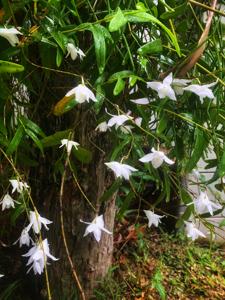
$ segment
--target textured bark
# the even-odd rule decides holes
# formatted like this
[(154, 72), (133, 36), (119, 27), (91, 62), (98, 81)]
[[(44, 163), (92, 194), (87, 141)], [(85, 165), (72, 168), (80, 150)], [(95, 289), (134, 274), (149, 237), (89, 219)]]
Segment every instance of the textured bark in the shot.
[[(104, 134), (100, 134), (95, 131), (96, 123), (95, 114), (90, 108), (90, 104), (84, 103), (75, 107), (72, 111), (60, 117), (53, 116), (50, 112), (54, 104), (62, 98), (69, 89), (76, 85), (73, 78), (69, 78), (59, 74), (52, 74), (46, 78), (43, 78), (43, 82), (40, 91), (39, 103), (34, 116), (39, 124), (47, 134), (52, 134), (58, 131), (74, 128), (74, 140), (80, 143), (82, 147), (92, 152), (92, 161), (88, 164), (83, 164), (70, 155), (77, 170), (77, 179), (83, 191), (96, 209), (96, 212), (92, 209), (83, 196), (74, 180), (71, 172), (67, 169), (64, 187), (64, 193), (62, 198), (63, 204), (64, 228), (70, 254), (72, 260), (77, 272), (87, 300), (93, 295), (93, 289), (97, 286), (99, 280), (103, 279), (109, 268), (112, 262), (113, 242), (113, 236), (103, 232), (101, 240), (98, 244), (90, 233), (87, 237), (83, 237), (86, 227), (80, 220), (91, 222), (96, 215), (104, 214), (105, 226), (108, 230), (113, 231), (115, 214), (115, 195), (104, 203), (99, 203), (99, 199), (107, 188), (112, 184), (112, 175), (105, 166), (106, 156), (110, 148), (110, 141), (106, 139)], [(52, 220), (53, 222), (47, 235), (50, 243), (50, 249), (55, 256), (60, 258), (59, 262), (54, 262), (49, 268), (50, 280), (50, 284), (53, 300), (67, 300), (78, 299), (77, 294), (77, 287), (72, 275), (72, 271), (68, 261), (62, 237), (60, 225), (60, 213), (59, 196), (61, 176), (56, 175), (56, 180), (54, 180), (52, 174), (53, 165), (60, 156), (58, 152), (62, 153), (63, 149), (57, 150), (57, 146), (47, 152), (45, 158), (40, 158), (38, 173), (35, 169), (32, 175), (36, 184), (32, 189), (35, 199), (40, 199), (40, 212), (45, 211), (44, 215)], [(37, 102), (36, 96), (32, 101)], [(59, 89), (56, 87), (66, 87)]]

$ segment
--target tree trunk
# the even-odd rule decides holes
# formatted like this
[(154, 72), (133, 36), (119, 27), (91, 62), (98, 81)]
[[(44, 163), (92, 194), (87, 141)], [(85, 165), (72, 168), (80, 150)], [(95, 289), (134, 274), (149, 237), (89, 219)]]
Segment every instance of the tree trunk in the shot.
[[(91, 222), (96, 215), (104, 214), (105, 226), (108, 230), (113, 231), (115, 214), (115, 196), (108, 200), (106, 205), (99, 204), (99, 199), (111, 182), (111, 178), (106, 175), (105, 158), (105, 153), (92, 146), (92, 150), (93, 158), (90, 164), (83, 165), (79, 169), (77, 179), (81, 188), (89, 200), (96, 209), (96, 213), (82, 194), (69, 170), (65, 181), (63, 199), (62, 197), (63, 205), (64, 227), (70, 255), (87, 299), (93, 295), (93, 290), (96, 286), (99, 280), (103, 279), (107, 272), (112, 262), (113, 243), (113, 236), (103, 232), (99, 243), (95, 240), (92, 234), (83, 237), (87, 225), (80, 222), (81, 219), (85, 221)], [(60, 299), (69, 299), (76, 286), (72, 275), (72, 271), (69, 264), (62, 238), (62, 234), (57, 240), (58, 233), (60, 232), (59, 209), (59, 205), (56, 205), (58, 209), (54, 210), (54, 225), (55, 231), (52, 237), (56, 254), (60, 257), (60, 260), (55, 266), (51, 275), (52, 281), (56, 283), (60, 288), (59, 294), (61, 295)], [(101, 141), (100, 137), (93, 130), (92, 122), (85, 121), (80, 127), (78, 140), (77, 132), (75, 140), (79, 142), (85, 148), (90, 149), (91, 141), (101, 147), (107, 148), (105, 141)], [(93, 113), (84, 111), (80, 115), (81, 119), (90, 120), (94, 118)], [(54, 197), (53, 202), (56, 202)]]

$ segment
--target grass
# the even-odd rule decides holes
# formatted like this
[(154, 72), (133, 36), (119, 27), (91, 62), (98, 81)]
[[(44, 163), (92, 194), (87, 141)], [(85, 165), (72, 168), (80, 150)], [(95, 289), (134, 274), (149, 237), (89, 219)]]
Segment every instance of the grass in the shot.
[(183, 234), (170, 235), (150, 229), (145, 226), (129, 227), (128, 232), (122, 224), (117, 232), (115, 242), (114, 265), (107, 277), (95, 293), (95, 299), (100, 300), (108, 299), (113, 300), (138, 300), (177, 299), (181, 300), (186, 299), (206, 299), (210, 300), (225, 299), (225, 246), (209, 244), (209, 243), (202, 244), (190, 242)]

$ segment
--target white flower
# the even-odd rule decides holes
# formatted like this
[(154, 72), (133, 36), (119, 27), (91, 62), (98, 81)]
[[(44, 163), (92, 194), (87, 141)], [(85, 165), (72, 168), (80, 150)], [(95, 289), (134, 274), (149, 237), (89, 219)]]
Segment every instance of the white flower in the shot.
[(79, 84), (78, 86), (72, 89), (68, 92), (67, 91), (66, 97), (72, 96), (73, 95), (75, 96), (75, 100), (79, 103), (84, 103), (85, 101), (89, 102), (89, 98), (90, 99), (95, 102), (97, 101), (97, 100), (93, 92), (83, 84)]
[(1, 205), (2, 203), (2, 211), (6, 210), (4, 209), (9, 209), (10, 207), (15, 208), (15, 206), (14, 202), (19, 203), (16, 201), (7, 193), (3, 198), (1, 202), (0, 203)]
[(191, 238), (193, 241), (197, 239), (199, 236), (200, 238), (200, 236), (205, 238), (206, 237), (201, 231), (197, 229), (195, 224), (192, 222), (187, 222), (185, 221), (187, 237)]
[[(217, 204), (209, 200), (208, 196), (207, 196), (206, 192), (201, 191), (199, 196), (198, 197), (198, 198), (193, 201), (195, 208), (195, 209), (198, 214), (202, 214), (208, 212), (211, 214), (209, 215), (213, 215), (213, 211), (219, 209), (220, 209), (223, 207), (219, 204)], [(190, 204), (192, 204), (191, 202)]]
[(129, 117), (126, 115), (112, 115), (112, 118), (110, 118), (107, 124), (108, 127), (111, 127), (115, 125), (118, 127), (125, 123), (128, 119), (129, 121)]
[(24, 191), (22, 190), (27, 190), (29, 187), (26, 182), (24, 182), (14, 179), (10, 179), (12, 180), (9, 180), (11, 184), (13, 189), (12, 188), (12, 192), (13, 194), (16, 190), (18, 193), (22, 193)]
[(148, 227), (152, 227), (150, 226), (153, 225), (157, 227), (158, 227), (159, 223), (161, 223), (161, 220), (159, 220), (165, 216), (161, 216), (157, 214), (156, 214), (150, 210), (144, 210), (145, 213), (148, 219)]
[(3, 274), (0, 274), (0, 278), (4, 276)]
[(82, 60), (85, 55), (83, 51), (77, 47), (73, 46), (75, 45), (71, 43), (68, 43), (66, 49), (67, 47), (67, 53), (66, 57), (68, 57), (70, 55), (72, 60), (75, 60), (77, 57), (78, 55), (81, 60)]
[(172, 86), (174, 90), (177, 95), (183, 95), (184, 91), (183, 89), (186, 85), (187, 87), (187, 84), (191, 82), (191, 80), (183, 79), (174, 78), (172, 82)]
[(31, 265), (32, 266), (28, 269), (27, 274), (33, 267), (34, 274), (40, 274), (42, 273), (47, 262), (48, 257), (49, 258), (55, 261), (59, 259), (56, 258), (50, 254), (49, 245), (47, 239), (43, 240), (43, 241), (36, 244), (25, 254), (21, 256), (28, 257), (29, 257), (29, 259), (27, 265)]
[(137, 119), (136, 117), (134, 121), (136, 125), (140, 127), (142, 123), (142, 118), (141, 117), (137, 117)]
[(23, 34), (16, 29), (17, 28), (0, 28), (0, 36), (1, 36), (7, 39), (10, 44), (14, 47), (15, 46), (19, 43), (19, 39), (18, 39), (17, 35), (21, 35)]
[(175, 93), (171, 86), (173, 80), (172, 75), (172, 73), (171, 73), (166, 77), (165, 77), (162, 83), (157, 81), (149, 82), (147, 82), (147, 88), (150, 88), (156, 91), (157, 92), (160, 99), (167, 97), (173, 100), (177, 100), (176, 99)]
[(153, 4), (157, 6), (158, 6), (158, 0), (153, 0)]
[(93, 233), (95, 238), (97, 242), (99, 242), (101, 238), (101, 231), (103, 231), (109, 234), (113, 234), (105, 228), (104, 227), (104, 222), (103, 215), (102, 215), (95, 217), (93, 221), (91, 223), (89, 222), (85, 222), (81, 220), (79, 221), (86, 224), (88, 224), (88, 225), (85, 231), (84, 236), (86, 236), (90, 233)]
[(80, 144), (76, 142), (66, 139), (62, 139), (61, 142), (61, 146), (58, 148), (64, 147), (62, 146), (66, 146), (67, 152), (69, 155), (71, 151), (73, 146), (74, 146), (77, 151), (78, 149), (78, 147)]
[(95, 130), (101, 132), (106, 132), (108, 130), (108, 126), (106, 121), (99, 123), (97, 127), (96, 126)]
[(207, 97), (211, 99), (214, 99), (214, 95), (212, 91), (208, 88), (213, 86), (218, 82), (215, 82), (210, 84), (204, 85), (200, 85), (196, 84), (190, 85), (182, 89), (185, 91), (189, 91), (192, 92), (197, 95), (199, 96), (201, 102), (203, 102), (203, 100), (206, 96)]
[(144, 163), (151, 161), (152, 165), (155, 169), (160, 167), (164, 161), (168, 164), (170, 165), (174, 164), (174, 161), (170, 160), (164, 153), (165, 152), (155, 150), (154, 148), (151, 149), (152, 153), (147, 154), (138, 160)]
[(104, 164), (114, 172), (116, 177), (122, 177), (126, 180), (129, 180), (129, 176), (130, 176), (132, 172), (137, 171), (139, 171), (138, 170), (131, 166), (126, 164), (119, 163), (115, 161), (112, 161)]
[(40, 216), (38, 212), (32, 211), (30, 211), (29, 217), (30, 223), (27, 228), (30, 229), (31, 227), (32, 226), (35, 233), (38, 234), (40, 232), (42, 225), (43, 224), (47, 231), (49, 228), (47, 226), (47, 225), (52, 223), (53, 222), (45, 218)]
[(129, 100), (132, 102), (136, 104), (142, 105), (146, 105), (150, 103), (149, 102), (148, 98), (139, 98), (141, 99)]
[(19, 246), (22, 247), (22, 245), (25, 245), (29, 246), (31, 241), (32, 241), (31, 236), (30, 238), (29, 233), (30, 225), (29, 225), (23, 229), (19, 238), (14, 244), (16, 244), (19, 240)]

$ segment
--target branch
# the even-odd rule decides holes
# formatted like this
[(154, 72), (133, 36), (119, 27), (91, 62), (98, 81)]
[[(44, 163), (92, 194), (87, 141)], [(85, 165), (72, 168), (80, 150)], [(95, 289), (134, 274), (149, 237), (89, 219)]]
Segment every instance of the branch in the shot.
[[(214, 10), (216, 6), (217, 2), (217, 0), (212, 0), (211, 5), (212, 10), (209, 11), (207, 22), (204, 30), (198, 42), (198, 47), (194, 52), (189, 58), (187, 62), (181, 69), (178, 73), (178, 77), (184, 77), (187, 73), (190, 69), (191, 70), (200, 58), (202, 55), (205, 49), (206, 45), (206, 41), (208, 37), (209, 32), (214, 14)], [(189, 1), (190, 2), (194, 3), (195, 2)]]

